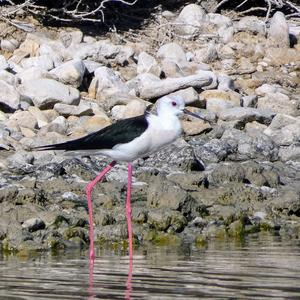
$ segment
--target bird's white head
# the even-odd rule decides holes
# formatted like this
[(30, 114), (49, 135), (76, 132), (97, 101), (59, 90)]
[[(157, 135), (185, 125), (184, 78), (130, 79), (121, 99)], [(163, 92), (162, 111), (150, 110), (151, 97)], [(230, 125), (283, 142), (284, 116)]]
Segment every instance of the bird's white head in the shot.
[(198, 114), (193, 113), (186, 109), (185, 108), (185, 102), (183, 98), (181, 96), (177, 95), (174, 95), (170, 96), (165, 96), (159, 99), (157, 103), (157, 112), (158, 116), (166, 115), (171, 116), (180, 116), (184, 114), (190, 115), (190, 116), (207, 121), (206, 119)]
[(184, 112), (185, 103), (184, 99), (180, 96), (176, 95), (171, 95), (173, 96), (165, 96), (159, 99), (157, 103), (157, 114), (160, 115), (170, 115), (179, 116), (183, 114)]

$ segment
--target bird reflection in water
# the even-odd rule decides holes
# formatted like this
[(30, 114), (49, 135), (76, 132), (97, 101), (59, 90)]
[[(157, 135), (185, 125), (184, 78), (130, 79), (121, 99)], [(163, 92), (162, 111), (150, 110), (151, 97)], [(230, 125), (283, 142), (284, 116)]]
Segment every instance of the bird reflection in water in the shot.
[[(133, 258), (132, 260), (129, 256), (129, 265), (128, 274), (126, 282), (125, 292), (124, 299), (127, 300), (131, 300), (132, 288), (133, 267)], [(92, 259), (90, 259), (89, 264), (89, 282), (88, 295), (87, 300), (92, 300), (96, 298), (96, 295), (94, 291), (94, 260)]]

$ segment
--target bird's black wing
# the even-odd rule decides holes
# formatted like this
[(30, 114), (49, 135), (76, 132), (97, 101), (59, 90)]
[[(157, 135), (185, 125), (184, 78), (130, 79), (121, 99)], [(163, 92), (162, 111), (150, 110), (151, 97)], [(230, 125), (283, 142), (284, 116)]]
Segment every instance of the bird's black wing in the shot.
[(147, 114), (139, 116), (120, 120), (115, 123), (100, 130), (92, 133), (80, 138), (62, 143), (41, 146), (33, 148), (35, 150), (63, 150), (67, 151), (80, 150), (105, 149), (109, 149), (113, 148), (117, 144), (127, 143), (131, 141), (142, 134), (148, 127), (148, 122), (146, 118)]

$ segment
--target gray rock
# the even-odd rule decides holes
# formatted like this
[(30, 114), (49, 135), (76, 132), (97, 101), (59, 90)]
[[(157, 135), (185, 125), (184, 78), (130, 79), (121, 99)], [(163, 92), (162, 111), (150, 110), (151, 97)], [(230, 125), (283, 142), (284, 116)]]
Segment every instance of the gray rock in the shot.
[(26, 229), (30, 232), (33, 232), (44, 229), (46, 226), (43, 220), (39, 218), (32, 218), (27, 220), (22, 224), (22, 228)]
[(290, 161), (295, 161), (299, 162), (300, 158), (300, 146), (298, 145), (291, 145), (287, 147), (280, 147), (279, 154), (278, 154), (281, 161), (285, 162)]
[(273, 116), (274, 118), (274, 113), (253, 108), (247, 107), (236, 107), (232, 108), (228, 108), (223, 110), (219, 113), (219, 117), (221, 120), (228, 121), (238, 120), (243, 122), (244, 123), (253, 122), (251, 121), (256, 121), (267, 125), (271, 123)]
[(265, 25), (264, 21), (261, 21), (258, 17), (254, 16), (245, 16), (247, 17), (242, 17), (239, 22), (235, 24), (235, 29), (238, 31), (245, 31), (254, 33), (258, 34), (257, 33), (264, 35), (265, 33)]
[(145, 73), (151, 73), (159, 77), (161, 73), (161, 69), (156, 60), (154, 57), (145, 52), (141, 52), (138, 57), (137, 72), (138, 74)]
[(142, 74), (138, 76), (139, 81), (138, 82), (137, 94), (143, 99), (148, 99), (157, 98), (165, 95), (180, 89), (184, 89), (190, 87), (199, 88), (210, 84), (212, 81), (211, 77), (207, 75), (195, 74), (197, 75), (192, 75), (180, 78), (168, 78), (164, 80), (161, 80), (155, 76), (151, 74)]
[(242, 97), (242, 106), (245, 107), (252, 107), (252, 108), (256, 107), (258, 99), (259, 98), (255, 95), (250, 95)]
[(237, 148), (233, 145), (227, 142), (226, 139), (211, 139), (210, 141), (204, 144), (193, 145), (194, 152), (197, 159), (205, 163), (205, 164), (212, 163), (216, 163), (225, 160), (230, 154), (235, 152)]
[(286, 95), (282, 93), (278, 92), (274, 93), (269, 93), (267, 94), (263, 97), (258, 99), (257, 108), (260, 109), (265, 110), (269, 110), (274, 113), (286, 114), (290, 115), (295, 116), (299, 115), (299, 111), (295, 102), (290, 100), (290, 98)]
[(226, 129), (221, 139), (227, 141), (236, 151), (228, 156), (228, 159), (233, 160), (243, 160), (254, 159), (254, 158), (267, 160), (274, 161), (278, 159), (278, 147), (269, 137), (262, 133), (258, 131), (252, 131), (247, 134), (239, 130), (231, 128), (233, 129)]
[(273, 16), (270, 21), (270, 26), (268, 32), (268, 44), (274, 46), (285, 48), (289, 48), (290, 46), (289, 33), (289, 26), (283, 13), (279, 11), (277, 11)]
[(53, 107), (57, 103), (63, 103), (73, 105), (78, 105), (80, 98), (80, 94), (78, 90), (72, 87), (69, 87), (61, 83), (51, 79), (37, 79), (35, 80), (30, 80), (26, 81), (20, 85), (19, 90), (22, 98), (26, 101), (33, 101), (34, 105), (42, 109), (48, 109)]
[(275, 119), (270, 125), (264, 132), (264, 133), (272, 138), (277, 145), (284, 146), (288, 146), (294, 143), (296, 143), (300, 142), (300, 120), (296, 118), (295, 118), (285, 115), (278, 114), (274, 119)]
[(90, 116), (94, 114), (93, 111), (93, 110), (90, 105), (86, 105), (86, 104), (80, 102), (78, 106), (70, 105), (61, 103), (57, 103), (54, 105), (54, 109), (61, 115), (65, 116), (66, 117), (73, 115), (74, 116)]
[(180, 46), (176, 43), (169, 43), (162, 46), (158, 49), (157, 56), (159, 58), (162, 60), (167, 60), (171, 61), (175, 63), (179, 66), (185, 65), (187, 62), (186, 56), (184, 51), (181, 46)]
[(42, 135), (46, 137), (47, 133), (54, 132), (61, 134), (66, 134), (67, 130), (69, 125), (67, 120), (62, 116), (57, 117), (57, 118), (47, 125), (41, 128), (39, 132), (38, 133), (40, 137)]
[(174, 171), (178, 170), (182, 171), (197, 170), (202, 169), (202, 165), (196, 158), (192, 147), (183, 140), (179, 139), (172, 144), (167, 146), (161, 150), (151, 155), (146, 159), (142, 165), (144, 170), (144, 168), (154, 170), (152, 169), (157, 169), (166, 172)]
[(1, 110), (4, 111), (9, 111), (18, 109), (20, 102), (20, 95), (18, 91), (15, 88), (4, 81), (2, 80), (0, 80), (0, 91), (1, 89), (0, 102)]
[(76, 88), (80, 86), (82, 82), (85, 71), (85, 66), (82, 60), (72, 60), (65, 63), (55, 68), (50, 71), (50, 74), (54, 75), (60, 82), (74, 86)]
[(195, 4), (189, 4), (183, 8), (179, 15), (175, 21), (175, 23), (179, 23), (180, 25), (175, 26), (175, 30), (177, 34), (182, 35), (186, 37), (191, 38), (198, 35), (200, 33), (203, 26), (206, 20), (206, 14), (204, 10), (199, 5)]
[(269, 134), (273, 131), (279, 130), (283, 128), (288, 125), (297, 124), (300, 122), (299, 118), (297, 118), (284, 114), (277, 114), (273, 119), (271, 123), (265, 133), (266, 134), (271, 135)]
[(27, 69), (31, 67), (39, 67), (40, 69), (48, 71), (49, 70), (53, 69), (54, 65), (54, 63), (50, 56), (48, 55), (41, 55), (41, 56), (26, 58), (22, 60), (21, 65), (23, 68)]

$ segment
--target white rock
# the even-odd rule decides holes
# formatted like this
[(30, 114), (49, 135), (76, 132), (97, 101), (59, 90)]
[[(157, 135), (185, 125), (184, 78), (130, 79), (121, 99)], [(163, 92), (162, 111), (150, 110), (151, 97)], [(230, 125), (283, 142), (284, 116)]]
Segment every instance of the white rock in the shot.
[(165, 19), (170, 20), (172, 19), (176, 16), (175, 15), (173, 12), (166, 10), (161, 13), (162, 17), (167, 18)]
[(197, 92), (193, 87), (189, 87), (189, 88), (179, 90), (173, 93), (169, 94), (170, 97), (172, 97), (172, 95), (181, 96), (184, 100), (186, 105), (197, 104), (197, 103), (199, 100), (199, 96)]
[(203, 74), (197, 74), (189, 76), (178, 78), (169, 78), (162, 80), (155, 76), (148, 73), (138, 75), (138, 83), (137, 92), (139, 96), (143, 99), (148, 99), (157, 98), (175, 91), (181, 89), (187, 88), (189, 87), (200, 88), (204, 86), (209, 85), (212, 81), (212, 77), (206, 74), (202, 75)]
[(65, 50), (61, 44), (55, 41), (51, 41), (50, 43), (44, 44), (41, 45), (38, 52), (40, 56), (46, 55), (47, 56), (53, 61), (55, 67), (61, 65), (64, 60), (64, 54)]
[(86, 34), (83, 38), (83, 42), (86, 43), (91, 44), (96, 42), (97, 41), (95, 37), (90, 36), (86, 36)]
[(97, 68), (98, 70), (98, 68), (103, 66), (103, 64), (96, 62), (95, 62), (91, 60), (83, 60), (83, 62), (88, 73), (94, 73)]
[(186, 36), (190, 38), (199, 34), (206, 20), (206, 14), (204, 10), (199, 5), (195, 4), (191, 4), (184, 7), (175, 21), (175, 23), (179, 24), (175, 26), (175, 30), (177, 34)]
[(233, 24), (232, 20), (228, 17), (220, 14), (214, 13), (208, 13), (207, 16), (207, 20), (208, 22), (217, 26), (220, 28), (223, 27), (229, 27), (233, 25)]
[(32, 106), (31, 105), (28, 109), (29, 112), (34, 116), (37, 121), (37, 126), (40, 128), (47, 125), (49, 122), (46, 116), (43, 111), (41, 111), (38, 107)]
[(174, 62), (167, 59), (164, 59), (161, 64), (162, 66), (162, 71), (166, 78), (171, 77), (175, 78), (184, 76), (184, 73), (180, 67)]
[(134, 100), (125, 105), (117, 105), (112, 108), (111, 113), (113, 118), (116, 119), (121, 119), (133, 117), (138, 116), (144, 114), (144, 113), (146, 109), (146, 105), (142, 101)]
[(7, 111), (14, 110), (18, 109), (20, 102), (20, 95), (19, 93), (14, 87), (10, 85), (6, 82), (2, 80), (0, 80), (0, 92), (1, 90), (0, 97), (0, 106), (2, 111)]
[(235, 27), (237, 31), (245, 31), (254, 33), (265, 34), (265, 22), (260, 20), (258, 17), (254, 16), (247, 16), (242, 18), (241, 18), (239, 22), (235, 24)]
[(30, 67), (30, 68), (23, 70), (16, 75), (17, 77), (21, 82), (22, 83), (27, 80), (31, 81), (36, 79), (47, 78), (49, 73), (45, 70), (38, 67)]
[(167, 60), (174, 62), (179, 66), (184, 65), (188, 62), (187, 61), (185, 53), (181, 46), (175, 43), (169, 43), (162, 46), (158, 49), (157, 56), (159, 58), (162, 60), (166, 59)]
[(61, 83), (51, 79), (37, 79), (35, 80), (30, 80), (26, 81), (19, 86), (19, 91), (22, 97), (26, 101), (33, 101), (34, 105), (42, 109), (46, 109), (51, 108), (57, 103), (62, 103), (74, 105), (78, 105), (80, 98), (80, 94), (78, 90), (72, 87), (67, 86)]
[(50, 71), (50, 74), (54, 75), (62, 83), (71, 85), (77, 88), (81, 85), (85, 71), (85, 67), (84, 63), (80, 60), (76, 59), (77, 60), (72, 60), (65, 63), (55, 68)]
[(202, 90), (207, 90), (216, 89), (218, 85), (218, 76), (213, 72), (211, 71), (199, 70), (195, 73), (203, 76), (207, 76), (211, 78), (211, 80), (210, 84), (206, 85), (202, 87)]
[(228, 91), (229, 90), (234, 90), (234, 82), (232, 78), (227, 75), (223, 74), (219, 74), (221, 75), (218, 75), (218, 90)]
[(3, 51), (12, 52), (18, 48), (19, 47), (19, 43), (16, 39), (12, 38), (8, 39), (5, 39), (1, 40), (1, 48)]
[(224, 26), (218, 29), (218, 35), (222, 43), (226, 44), (232, 41), (234, 36), (234, 33), (235, 31), (233, 26), (228, 27)]
[(2, 55), (0, 55), (0, 70), (4, 70), (8, 68), (9, 67), (9, 63), (8, 65), (6, 58)]
[(137, 72), (138, 74), (143, 73), (151, 73), (159, 77), (161, 73), (161, 69), (156, 60), (154, 57), (145, 52), (141, 52), (138, 57)]
[(283, 13), (279, 11), (277, 11), (272, 17), (270, 22), (270, 26), (268, 31), (268, 35), (269, 45), (285, 48), (289, 48), (290, 46), (289, 31), (289, 26)]
[(18, 84), (18, 80), (16, 76), (9, 72), (5, 70), (0, 70), (0, 80), (2, 80), (9, 84), (9, 85), (16, 86)]
[(81, 43), (83, 39), (83, 35), (82, 31), (78, 30), (74, 31), (61, 31), (59, 34), (59, 38), (60, 40), (66, 48), (70, 46), (72, 43), (77, 44)]
[(26, 58), (22, 60), (21, 65), (23, 68), (27, 69), (31, 67), (38, 67), (42, 69), (47, 71), (53, 69), (54, 65), (54, 63), (52, 59), (49, 55), (41, 55), (41, 56)]
[(129, 89), (126, 84), (122, 81), (121, 77), (111, 69), (106, 67), (99, 67), (95, 72), (95, 76), (92, 81), (89, 88), (89, 96), (92, 98), (96, 98), (101, 101), (105, 100), (105, 98), (117, 95), (127, 94), (129, 93)]
[(17, 122), (18, 126), (33, 129), (37, 127), (37, 121), (35, 117), (28, 111), (17, 111), (8, 119), (10, 120), (14, 120)]
[(214, 42), (210, 42), (206, 47), (199, 49), (195, 50), (195, 61), (199, 62), (210, 63), (214, 61), (218, 58), (218, 54), (216, 48), (216, 46)]
[(264, 84), (260, 86), (261, 87), (256, 88), (255, 93), (259, 96), (263, 96), (268, 93), (273, 93), (277, 92), (277, 88), (275, 86), (268, 84)]

